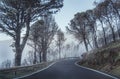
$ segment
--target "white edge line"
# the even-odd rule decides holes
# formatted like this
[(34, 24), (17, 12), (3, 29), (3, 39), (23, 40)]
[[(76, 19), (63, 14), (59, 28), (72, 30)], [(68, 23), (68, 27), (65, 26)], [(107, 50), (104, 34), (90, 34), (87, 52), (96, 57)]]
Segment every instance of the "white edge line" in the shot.
[(93, 71), (101, 74), (112, 78), (115, 79), (120, 79), (116, 77), (110, 75), (97, 70), (86, 67), (81, 66), (77, 64), (78, 62), (79, 61), (75, 62), (75, 65), (79, 67)]
[[(44, 68), (37, 71), (30, 74), (18, 77), (12, 79), (17, 79), (27, 77), (40, 72), (47, 69), (53, 65), (60, 60), (57, 60), (55, 61), (51, 64)], [(71, 60), (71, 57), (70, 58)], [(75, 58), (76, 58), (76, 57), (75, 56)], [(64, 60), (65, 60), (65, 59), (64, 58)]]
[(53, 62), (53, 63), (44, 68), (32, 73), (27, 75), (15, 78), (12, 79), (17, 79), (27, 77), (37, 73), (47, 69), (56, 63), (57, 62)]

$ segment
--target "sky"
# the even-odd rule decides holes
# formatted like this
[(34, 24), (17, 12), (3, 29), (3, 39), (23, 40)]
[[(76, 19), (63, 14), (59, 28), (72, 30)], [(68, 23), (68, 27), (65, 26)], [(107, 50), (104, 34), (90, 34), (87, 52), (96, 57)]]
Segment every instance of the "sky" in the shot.
[[(95, 6), (94, 7), (93, 2), (96, 0), (64, 0), (64, 5), (58, 13), (54, 15), (55, 17), (55, 19), (59, 27), (64, 31), (65, 31), (65, 26), (68, 26), (68, 22), (69, 23), (71, 19), (73, 19), (74, 16), (77, 12), (81, 12), (85, 11), (89, 9), (93, 9)], [(0, 60), (4, 60), (6, 59), (6, 53), (5, 55), (6, 51), (8, 53), (9, 50), (9, 55), (7, 55), (7, 58), (12, 58), (10, 59), (14, 58), (14, 57), (13, 53), (10, 52), (12, 52), (11, 48), (9, 49), (8, 49), (10, 44), (12, 43), (12, 39), (11, 41), (9, 40), (13, 38), (11, 38), (5, 34), (4, 34), (0, 32), (0, 44), (1, 48), (0, 46), (0, 52), (4, 52), (4, 53), (0, 53)], [(83, 51), (83, 47), (84, 49), (83, 45), (80, 50), (81, 51)], [(25, 52), (27, 51), (27, 48), (24, 49), (26, 49)], [(0, 61), (1, 64), (2, 61)], [(75, 43), (74, 41), (73, 44)], [(72, 52), (71, 49), (70, 51)], [(25, 56), (27, 55), (22, 55)], [(8, 41), (5, 41), (6, 40)]]
[(55, 19), (60, 28), (64, 31), (65, 31), (65, 26), (68, 26), (68, 24), (70, 21), (74, 16), (77, 12), (81, 12), (85, 11), (89, 9), (93, 9), (95, 7), (93, 3), (95, 1), (99, 1), (97, 0), (64, 0), (64, 5), (60, 11), (60, 13), (59, 11), (56, 15), (55, 13)]
[[(85, 11), (89, 9), (93, 9), (95, 6), (94, 7), (93, 2), (96, 0), (64, 0), (64, 5), (60, 11), (56, 14), (55, 15), (55, 19), (59, 27), (64, 31), (65, 31), (65, 26), (68, 26), (68, 24), (70, 21), (74, 16), (74, 14), (77, 14), (75, 13)], [(3, 40), (8, 40), (11, 38), (6, 35), (2, 33), (0, 33), (0, 41)]]

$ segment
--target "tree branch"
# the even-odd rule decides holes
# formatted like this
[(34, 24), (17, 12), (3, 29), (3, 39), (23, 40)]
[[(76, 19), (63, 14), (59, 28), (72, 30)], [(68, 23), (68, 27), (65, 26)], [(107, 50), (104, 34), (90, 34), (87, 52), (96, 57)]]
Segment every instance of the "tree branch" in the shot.
[(7, 33), (7, 34), (11, 36), (15, 39), (15, 35), (6, 29), (0, 24), (0, 29), (1, 27), (2, 31)]

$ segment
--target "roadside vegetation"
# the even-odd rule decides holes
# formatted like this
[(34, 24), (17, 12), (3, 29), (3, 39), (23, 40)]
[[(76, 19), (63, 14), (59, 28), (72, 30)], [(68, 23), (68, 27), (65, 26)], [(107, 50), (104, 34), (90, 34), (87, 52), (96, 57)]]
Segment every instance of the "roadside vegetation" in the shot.
[(85, 53), (82, 55), (82, 59), (81, 60), (78, 64), (83, 66), (91, 68), (102, 71), (103, 72), (104, 72), (115, 75), (119, 77), (120, 77), (120, 41), (117, 41), (117, 42), (109, 44), (108, 46), (102, 47), (96, 50), (90, 51), (89, 53)]
[[(64, 32), (60, 29), (55, 21), (55, 18), (51, 15), (57, 13), (63, 6), (63, 0), (1, 0), (0, 3), (0, 32), (4, 33), (8, 35), (14, 40), (12, 45), (10, 46), (13, 47), (13, 51), (15, 52), (14, 61), (12, 67), (16, 67), (14, 68), (10, 68), (10, 64), (12, 62), (8, 61), (2, 64), (5, 65), (7, 64), (8, 69), (6, 69), (0, 70), (0, 77), (3, 79), (8, 79), (25, 74), (31, 73), (44, 67), (46, 67), (46, 63), (45, 66), (44, 66), (39, 63), (43, 62), (47, 62), (47, 60), (51, 61), (50, 55), (52, 54), (53, 58), (55, 59), (64, 57), (67, 57), (65, 52), (65, 56), (62, 52), (64, 48), (70, 52), (73, 45), (67, 44), (69, 45), (64, 46), (66, 39), (72, 39), (70, 38), (65, 38)], [(80, 65), (88, 67), (95, 69), (112, 74), (119, 76), (120, 76), (120, 0), (101, 0), (98, 2), (94, 2), (95, 8), (93, 9), (82, 12), (79, 12), (74, 15), (69, 24), (66, 28), (67, 32), (72, 35), (77, 39), (78, 43), (78, 45), (74, 48), (79, 51), (79, 45), (83, 44), (86, 50), (86, 53), (82, 54), (82, 58), (79, 63)], [(22, 59), (23, 51), (24, 49), (26, 44), (32, 47), (32, 51), (29, 52), (29, 57), (24, 59), (22, 63)], [(17, 67), (18, 66), (22, 66), (22, 65), (26, 67)], [(32, 65), (32, 66), (28, 66), (28, 65)]]
[[(0, 69), (0, 79), (11, 79), (15, 78), (20, 77), (31, 74), (37, 71), (39, 71), (44, 68), (50, 65), (52, 62), (46, 62), (38, 64), (28, 66), (14, 67), (12, 68)], [(7, 75), (6, 76), (6, 74), (7, 74)]]
[[(44, 0), (0, 0), (0, 32), (4, 33), (8, 35), (14, 40), (12, 45), (11, 45), (13, 48), (13, 50), (15, 53), (14, 66), (21, 66), (21, 62), (23, 51), (27, 42), (27, 41), (29, 37), (31, 26), (31, 24), (37, 22), (38, 20), (42, 20), (44, 23), (43, 22), (41, 26), (46, 26), (45, 28), (50, 26), (51, 27), (50, 21), (49, 24), (47, 23), (46, 22), (49, 22), (47, 21), (45, 22), (44, 18), (46, 16), (48, 16), (48, 14), (54, 14), (60, 10), (63, 6), (63, 0), (46, 0), (48, 1)], [(46, 53), (47, 49), (46, 52), (44, 49), (43, 60), (46, 61)], [(47, 31), (44, 30), (46, 32), (51, 29), (46, 29)], [(46, 47), (45, 48), (46, 50), (47, 45), (45, 44)], [(33, 62), (36, 63), (36, 60)], [(52, 24), (54, 26), (55, 26), (55, 22), (54, 25)], [(40, 18), (43, 18), (43, 19), (42, 19)]]
[(86, 49), (86, 54), (85, 52), (82, 56), (82, 60), (78, 63), (81, 65), (85, 66), (102, 71), (107, 72), (120, 76), (120, 51), (119, 53), (120, 49), (120, 1), (118, 0), (101, 0), (98, 2), (94, 2), (95, 8), (90, 10), (88, 10), (84, 12), (79, 12), (75, 14), (73, 19), (70, 21), (69, 26), (66, 27), (67, 31), (75, 37), (79, 42), (80, 44), (83, 43)]

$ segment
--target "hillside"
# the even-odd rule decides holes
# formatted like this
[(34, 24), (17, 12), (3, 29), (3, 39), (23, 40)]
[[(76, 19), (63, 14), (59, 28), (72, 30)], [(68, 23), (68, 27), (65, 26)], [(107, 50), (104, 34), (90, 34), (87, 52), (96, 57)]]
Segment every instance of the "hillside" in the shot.
[(78, 63), (81, 65), (86, 67), (93, 68), (93, 69), (108, 73), (114, 75), (119, 76), (120, 78), (120, 51), (119, 53), (120, 49), (120, 41), (118, 41), (114, 43), (111, 43), (108, 45), (100, 48), (96, 50), (94, 50), (89, 53), (85, 53), (81, 56), (83, 56), (83, 59)]

